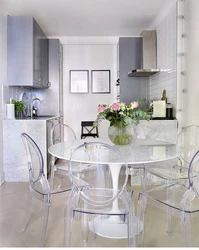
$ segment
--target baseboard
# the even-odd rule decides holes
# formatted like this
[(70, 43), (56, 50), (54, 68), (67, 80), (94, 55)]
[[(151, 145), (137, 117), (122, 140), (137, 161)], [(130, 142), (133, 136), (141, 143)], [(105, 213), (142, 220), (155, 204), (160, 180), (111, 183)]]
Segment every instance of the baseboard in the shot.
[(0, 175), (0, 185), (2, 185), (5, 181), (5, 175), (6, 174), (2, 173)]

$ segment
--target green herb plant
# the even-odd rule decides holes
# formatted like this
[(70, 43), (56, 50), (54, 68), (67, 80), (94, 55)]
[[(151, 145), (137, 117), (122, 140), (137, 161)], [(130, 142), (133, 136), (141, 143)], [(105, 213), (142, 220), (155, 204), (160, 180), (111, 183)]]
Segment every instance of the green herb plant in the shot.
[(25, 106), (22, 101), (12, 100), (12, 104), (16, 105), (15, 106), (15, 112), (22, 112), (25, 108)]

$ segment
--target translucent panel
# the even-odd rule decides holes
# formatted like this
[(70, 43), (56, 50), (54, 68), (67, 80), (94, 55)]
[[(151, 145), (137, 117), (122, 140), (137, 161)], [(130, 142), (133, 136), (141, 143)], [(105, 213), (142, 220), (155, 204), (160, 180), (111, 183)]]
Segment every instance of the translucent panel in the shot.
[(68, 125), (64, 124), (59, 124), (55, 125), (52, 129), (51, 134), (51, 138), (52, 144), (54, 144), (68, 140), (75, 140), (76, 138), (76, 136), (73, 130)]
[[(80, 194), (87, 200), (92, 203), (93, 202), (97, 204), (103, 204), (114, 199), (122, 192), (126, 185), (128, 176), (128, 170), (127, 166), (126, 161), (122, 155), (117, 149), (110, 146), (102, 143), (97, 143), (91, 142), (82, 145), (75, 149), (71, 156), (71, 160), (69, 168), (72, 175), (73, 181), (75, 185), (79, 188), (79, 184), (82, 180), (89, 184), (93, 188), (95, 189), (95, 195), (92, 195), (91, 189), (90, 191), (85, 190)], [(82, 167), (86, 162), (89, 162), (89, 165), (86, 170), (80, 175)], [(108, 194), (106, 188), (110, 189)], [(103, 195), (105, 191), (106, 195)]]
[[(71, 246), (71, 239), (78, 236), (72, 234), (72, 223), (79, 221), (81, 230), (82, 241), (85, 247), (86, 246), (90, 238), (95, 239), (98, 235), (108, 239), (116, 240), (121, 239), (126, 239), (126, 242), (125, 246), (135, 246), (135, 234), (138, 234), (139, 222), (134, 213), (134, 207), (131, 194), (125, 189), (126, 187), (128, 175), (128, 170), (126, 161), (122, 154), (116, 147), (108, 145), (104, 143), (96, 142), (89, 142), (81, 145), (72, 151), (69, 166), (69, 174), (71, 177), (73, 184), (73, 188), (65, 206), (65, 246)], [(87, 163), (87, 168), (82, 171), (81, 170), (85, 163)]]
[(49, 212), (51, 197), (51, 195), (69, 191), (71, 188), (71, 182), (70, 178), (66, 175), (62, 176), (56, 176), (55, 178), (47, 180), (47, 179), (43, 171), (44, 164), (43, 161), (43, 157), (41, 152), (38, 146), (35, 142), (30, 136), (23, 132), (22, 137), (24, 144), (26, 150), (29, 173), (29, 177), (30, 191), (27, 203), (27, 209), (24, 215), (24, 221), (22, 231), (25, 231), (27, 227), (30, 215), (30, 212), (32, 196), (42, 202), (42, 208), (41, 221), (40, 232), (39, 246), (44, 246), (48, 221)]
[(185, 163), (189, 164), (192, 158), (199, 148), (199, 126), (193, 125), (183, 128), (179, 135), (178, 134), (177, 144), (183, 147), (183, 153), (181, 157), (185, 162)]

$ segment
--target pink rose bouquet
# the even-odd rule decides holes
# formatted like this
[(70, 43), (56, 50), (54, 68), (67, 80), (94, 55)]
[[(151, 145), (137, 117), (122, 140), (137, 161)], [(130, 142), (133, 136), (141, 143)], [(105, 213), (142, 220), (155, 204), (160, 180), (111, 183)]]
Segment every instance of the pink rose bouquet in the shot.
[(106, 120), (110, 121), (110, 126), (114, 125), (120, 127), (125, 126), (129, 124), (132, 124), (137, 125), (141, 119), (144, 120), (149, 120), (150, 116), (145, 112), (138, 108), (142, 105), (141, 104), (140, 102), (131, 102), (130, 104), (126, 105), (125, 103), (121, 102), (119, 103), (115, 102), (115, 103), (108, 105), (106, 105), (102, 104), (98, 105), (98, 114), (97, 118), (94, 123), (94, 127), (99, 126), (99, 125), (102, 120)]

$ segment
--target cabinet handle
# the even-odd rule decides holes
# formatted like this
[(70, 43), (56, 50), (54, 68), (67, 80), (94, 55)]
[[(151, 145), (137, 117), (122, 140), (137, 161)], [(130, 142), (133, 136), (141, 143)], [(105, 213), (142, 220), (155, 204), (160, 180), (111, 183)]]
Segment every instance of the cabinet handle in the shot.
[(50, 87), (51, 87), (51, 82), (47, 82), (47, 86)]

